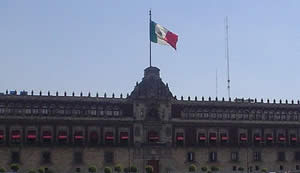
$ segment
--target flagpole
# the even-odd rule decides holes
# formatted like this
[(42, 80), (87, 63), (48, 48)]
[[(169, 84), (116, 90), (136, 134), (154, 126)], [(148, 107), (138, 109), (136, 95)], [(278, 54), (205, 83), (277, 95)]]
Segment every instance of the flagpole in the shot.
[(149, 11), (150, 20), (149, 23), (149, 37), (150, 51), (150, 68), (152, 66), (151, 61), (151, 8)]

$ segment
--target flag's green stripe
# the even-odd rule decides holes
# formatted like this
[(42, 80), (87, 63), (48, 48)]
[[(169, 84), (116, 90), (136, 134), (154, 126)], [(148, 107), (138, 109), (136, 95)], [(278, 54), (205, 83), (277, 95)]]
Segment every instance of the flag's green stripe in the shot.
[(157, 43), (157, 37), (155, 31), (155, 29), (156, 23), (152, 21), (150, 21), (150, 41), (156, 43)]

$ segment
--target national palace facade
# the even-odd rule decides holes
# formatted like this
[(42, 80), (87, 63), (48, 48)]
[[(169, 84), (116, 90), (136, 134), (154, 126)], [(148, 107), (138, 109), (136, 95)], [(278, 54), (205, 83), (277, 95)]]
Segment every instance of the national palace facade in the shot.
[(153, 165), (155, 173), (180, 172), (188, 172), (188, 167), (192, 164), (197, 165), (197, 171), (201, 173), (201, 168), (214, 166), (219, 168), (219, 172), (260, 172), (264, 169), (277, 172), (294, 171), (300, 171), (300, 101), (241, 99), (226, 100), (215, 98), (176, 98), (170, 91), (168, 85), (163, 82), (160, 77), (160, 70), (155, 67), (147, 67), (144, 72), (144, 77), (141, 82), (137, 83), (133, 91), (126, 96), (105, 95), (103, 96), (79, 95), (63, 93), (25, 93), (7, 92), (0, 95), (0, 167), (9, 168), (10, 163), (19, 163), (21, 172), (25, 172), (30, 169), (44, 167), (56, 173), (79, 172), (87, 172), (90, 165), (94, 165), (98, 168), (98, 172), (102, 172), (104, 167), (120, 164), (124, 167), (135, 165), (140, 172), (145, 172), (145, 165)]

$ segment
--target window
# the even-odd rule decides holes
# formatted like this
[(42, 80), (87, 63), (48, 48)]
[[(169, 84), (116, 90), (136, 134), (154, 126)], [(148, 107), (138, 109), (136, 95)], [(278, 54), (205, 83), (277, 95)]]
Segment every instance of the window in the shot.
[(108, 116), (112, 116), (112, 111), (110, 107), (107, 111), (106, 109), (106, 115)]
[(120, 144), (123, 145), (127, 145), (128, 143), (128, 141), (129, 137), (128, 132), (120, 132)]
[(266, 143), (268, 144), (272, 144), (273, 142), (273, 138), (272, 134), (267, 134), (266, 137)]
[(187, 155), (187, 160), (188, 162), (192, 162), (196, 160), (195, 159), (194, 154), (195, 156), (194, 152), (188, 152)]
[(238, 154), (240, 153), (236, 152), (231, 152), (231, 161), (238, 161)]
[(221, 139), (221, 143), (224, 144), (228, 142), (228, 137), (226, 133), (221, 133), (220, 135)]
[(25, 114), (28, 115), (32, 114), (31, 113), (31, 108), (26, 108), (25, 110)]
[(217, 160), (217, 152), (210, 152), (209, 157), (209, 161), (212, 162), (216, 162)]
[(280, 165), (280, 170), (283, 170), (284, 169), (283, 165)]
[(80, 168), (76, 168), (76, 172), (78, 173), (82, 170)]
[(4, 142), (5, 137), (4, 132), (4, 130), (0, 130), (0, 144), (3, 144)]
[(11, 143), (14, 144), (20, 144), (21, 142), (21, 134), (20, 130), (13, 130), (11, 133)]
[(51, 131), (50, 130), (46, 130), (42, 132), (42, 139), (44, 144), (50, 144), (52, 139)]
[(285, 161), (285, 152), (278, 152), (278, 159), (277, 157), (278, 161)]
[(42, 163), (45, 163), (43, 164), (47, 163), (51, 163), (51, 153), (47, 151), (46, 151), (42, 153)]
[(83, 156), (82, 152), (75, 152), (74, 155), (74, 163), (79, 164), (83, 162)]
[(0, 114), (4, 114), (5, 112), (5, 107), (0, 107)]
[(89, 110), (89, 111), (92, 116), (96, 116), (97, 112), (96, 109), (93, 109)]
[(38, 108), (33, 108), (32, 111), (33, 114), (37, 115), (39, 112)]
[(296, 165), (296, 170), (300, 170), (300, 166), (298, 165)]
[(255, 133), (254, 136), (254, 142), (255, 144), (259, 144), (260, 143), (262, 139), (260, 134), (259, 133)]
[(232, 169), (232, 171), (236, 171), (236, 166), (233, 166)]
[(290, 143), (292, 144), (296, 144), (297, 142), (297, 138), (296, 134), (291, 134), (290, 137)]
[(159, 141), (159, 137), (158, 133), (154, 131), (150, 131), (148, 134), (148, 142), (153, 143), (158, 142)]
[(83, 144), (84, 140), (83, 131), (75, 131), (74, 136), (74, 143), (77, 144)]
[(253, 160), (256, 161), (261, 161), (261, 152), (254, 152), (253, 155)]
[(184, 143), (184, 134), (182, 133), (177, 133), (176, 136), (176, 145), (181, 145), (181, 147)]
[(27, 133), (27, 142), (30, 144), (34, 143), (36, 140), (36, 130), (29, 130)]
[(248, 138), (247, 140), (247, 137), (245, 133), (241, 133), (240, 136), (240, 142), (247, 142)]
[(118, 110), (114, 110), (113, 113), (114, 116), (119, 116), (120, 115), (120, 111)]
[(48, 109), (45, 107), (43, 107), (42, 110), (42, 114), (48, 114)]
[(14, 163), (20, 163), (20, 153), (18, 152), (11, 152), (11, 162)]
[(210, 141), (208, 142), (211, 144), (216, 144), (217, 138), (217, 137), (216, 133), (210, 133), (209, 136)]
[(98, 142), (98, 135), (97, 131), (94, 131), (90, 132), (90, 143), (93, 144), (97, 144)]
[(106, 132), (105, 135), (105, 144), (110, 144), (110, 145), (114, 144), (114, 133), (110, 131), (111, 132)]
[(78, 109), (73, 109), (72, 112), (73, 115), (80, 115), (80, 110)]
[(259, 166), (257, 164), (255, 167), (256, 172), (257, 171), (259, 171)]
[(58, 142), (61, 144), (66, 144), (68, 139), (67, 132), (67, 131), (62, 130), (58, 132)]
[(204, 144), (206, 140), (206, 137), (204, 133), (199, 133), (198, 138), (199, 138), (199, 142), (200, 144)]
[(296, 161), (300, 161), (300, 152), (295, 152), (295, 159)]
[(113, 163), (114, 161), (114, 156), (113, 152), (105, 152), (104, 155), (104, 159), (105, 163)]

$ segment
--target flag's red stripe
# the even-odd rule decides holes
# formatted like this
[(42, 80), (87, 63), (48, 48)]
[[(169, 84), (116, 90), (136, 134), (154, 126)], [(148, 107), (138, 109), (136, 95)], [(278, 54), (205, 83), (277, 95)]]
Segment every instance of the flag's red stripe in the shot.
[(178, 40), (178, 36), (175, 34), (169, 31), (168, 33), (167, 31), (166, 37), (164, 39), (167, 43), (171, 45), (175, 50), (176, 48), (176, 44)]

